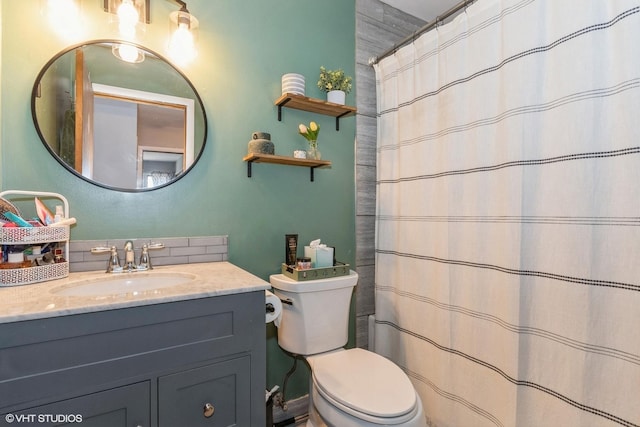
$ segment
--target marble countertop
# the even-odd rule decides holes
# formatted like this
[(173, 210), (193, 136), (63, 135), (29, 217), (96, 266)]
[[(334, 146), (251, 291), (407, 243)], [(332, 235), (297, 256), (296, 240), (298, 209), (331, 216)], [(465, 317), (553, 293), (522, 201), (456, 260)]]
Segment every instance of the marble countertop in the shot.
[(107, 295), (85, 296), (63, 296), (55, 292), (72, 286), (109, 277), (122, 277), (126, 275), (134, 276), (147, 274), (144, 272), (108, 274), (102, 271), (70, 273), (68, 277), (34, 284), (9, 287), (0, 287), (0, 324), (28, 320), (154, 304), (263, 290), (271, 288), (269, 283), (228, 262), (213, 262), (154, 267), (151, 274), (176, 273), (195, 276), (193, 279), (183, 284), (152, 290), (115, 293)]

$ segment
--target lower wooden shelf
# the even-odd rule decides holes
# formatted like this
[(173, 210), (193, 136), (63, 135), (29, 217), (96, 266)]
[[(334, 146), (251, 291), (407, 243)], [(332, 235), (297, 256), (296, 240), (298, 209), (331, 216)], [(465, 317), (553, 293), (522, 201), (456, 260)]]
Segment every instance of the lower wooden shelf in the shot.
[(252, 175), (252, 171), (251, 167), (252, 163), (264, 163), (279, 164), (293, 166), (310, 167), (310, 181), (314, 182), (314, 170), (317, 168), (331, 167), (331, 161), (323, 160), (301, 159), (292, 157), (266, 154), (257, 154), (253, 153), (244, 157), (243, 161), (247, 162), (247, 175), (250, 179)]

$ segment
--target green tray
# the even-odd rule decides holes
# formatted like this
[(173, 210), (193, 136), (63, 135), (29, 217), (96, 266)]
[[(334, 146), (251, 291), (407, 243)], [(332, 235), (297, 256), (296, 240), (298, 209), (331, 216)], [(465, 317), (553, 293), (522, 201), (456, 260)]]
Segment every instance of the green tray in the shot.
[(347, 275), (350, 273), (350, 265), (338, 262), (336, 265), (328, 267), (305, 269), (301, 270), (283, 263), (281, 268), (282, 274), (297, 281), (305, 281), (323, 279)]

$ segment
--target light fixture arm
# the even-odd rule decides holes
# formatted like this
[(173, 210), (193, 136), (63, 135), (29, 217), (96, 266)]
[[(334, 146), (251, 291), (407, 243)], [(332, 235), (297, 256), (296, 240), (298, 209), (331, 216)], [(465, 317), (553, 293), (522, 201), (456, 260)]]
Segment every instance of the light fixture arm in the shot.
[[(187, 8), (186, 2), (179, 0), (170, 0), (179, 5), (181, 9), (177, 13), (177, 20), (178, 24), (184, 25), (188, 28), (191, 28), (192, 21), (192, 17), (193, 17)], [(175, 14), (176, 12), (171, 13)]]
[(181, 0), (170, 0), (178, 4), (181, 8), (180, 7), (180, 12), (183, 12), (190, 13), (188, 10), (185, 2)]

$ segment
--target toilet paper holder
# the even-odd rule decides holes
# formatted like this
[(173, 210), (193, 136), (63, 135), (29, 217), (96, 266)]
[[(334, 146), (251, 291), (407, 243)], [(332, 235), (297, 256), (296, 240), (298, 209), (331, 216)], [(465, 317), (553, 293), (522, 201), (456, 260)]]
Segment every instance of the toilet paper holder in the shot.
[[(272, 303), (267, 303), (266, 306), (266, 313), (272, 313), (276, 310)], [(279, 298), (282, 303), (285, 304), (289, 305), (293, 305), (293, 301), (289, 299), (287, 299)]]

